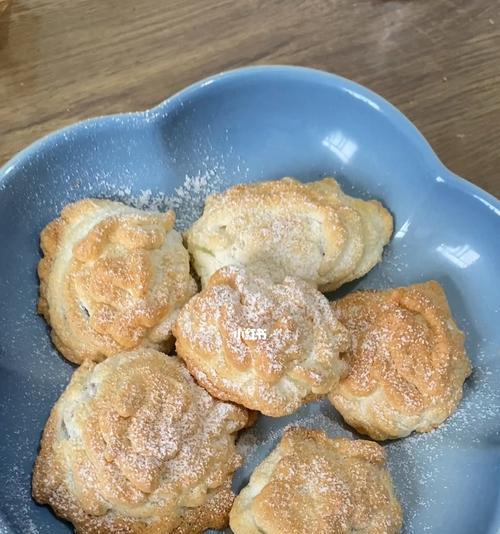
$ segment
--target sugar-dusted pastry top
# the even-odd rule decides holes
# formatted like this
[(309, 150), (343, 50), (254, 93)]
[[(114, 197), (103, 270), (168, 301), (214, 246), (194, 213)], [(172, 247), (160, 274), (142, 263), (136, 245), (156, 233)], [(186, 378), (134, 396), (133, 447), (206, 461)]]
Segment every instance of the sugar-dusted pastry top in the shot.
[(180, 236), (173, 228), (175, 216), (172, 211), (165, 213), (143, 211), (109, 200), (87, 199), (65, 206), (60, 217), (46, 226), (41, 235), (41, 247), (44, 255), (39, 264), (40, 291), (39, 310), (52, 328), (52, 338), (56, 346), (66, 358), (78, 364), (85, 359), (99, 361), (118, 352), (142, 346), (165, 350), (171, 345), (171, 326), (179, 309), (196, 291), (196, 285), (190, 274), (189, 256)]
[(289, 276), (280, 283), (274, 283), (268, 276), (258, 276), (237, 266), (226, 266), (214, 273), (200, 294), (195, 295), (181, 311), (173, 329), (176, 340), (177, 354), (183, 359), (198, 382), (217, 398), (232, 401), (271, 416), (290, 414), (306, 401), (328, 392), (338, 381), (346, 367), (339, 357), (339, 352), (347, 350), (347, 332), (331, 311), (328, 300), (309, 283)]
[(394, 534), (400, 533), (402, 525), (402, 511), (394, 492), (391, 478), (385, 467), (386, 462), (383, 448), (374, 442), (362, 440), (330, 439), (323, 431), (293, 428), (286, 431), (282, 439), (275, 449), (254, 471), (248, 484), (235, 499), (230, 516), (230, 526), (235, 534)]
[(256, 273), (270, 275), (277, 283), (289, 275), (304, 279), (324, 291), (332, 290), (367, 273), (381, 258), (383, 248), (390, 238), (393, 226), (392, 217), (379, 201), (366, 201), (345, 195), (334, 179), (330, 178), (304, 184), (288, 177), (280, 180), (237, 185), (222, 193), (210, 196), (207, 200), (203, 214), (186, 233), (187, 245), (193, 257), (194, 266), (204, 286), (214, 271), (225, 265), (238, 265), (250, 268)]
[(233, 497), (230, 487), (231, 475), (240, 463), (234, 445), (235, 433), (247, 424), (247, 412), (242, 408), (216, 400), (195, 383), (182, 363), (177, 359), (151, 349), (141, 349), (117, 355), (98, 364), (87, 361), (76, 370), (67, 388), (53, 408), (42, 437), (41, 448), (33, 473), (33, 496), (40, 503), (49, 504), (58, 515), (72, 522), (78, 534), (139, 534), (198, 533), (207, 528), (221, 528), (226, 524)]
[(333, 303), (332, 307), (339, 320), (349, 329), (352, 339), (352, 344), (346, 355), (350, 370), (330, 395), (331, 401), (347, 422), (360, 432), (379, 440), (408, 436), (412, 431), (427, 432), (440, 425), (456, 408), (461, 398), (464, 381), (471, 372), (471, 365), (464, 349), (464, 336), (454, 321), (443, 289), (436, 281), (383, 291), (361, 291), (352, 293)]

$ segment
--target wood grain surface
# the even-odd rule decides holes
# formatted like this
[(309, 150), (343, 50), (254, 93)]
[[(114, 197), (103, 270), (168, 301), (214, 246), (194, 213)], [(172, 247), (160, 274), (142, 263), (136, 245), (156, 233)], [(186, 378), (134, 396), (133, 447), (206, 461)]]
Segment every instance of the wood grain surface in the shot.
[(300, 64), (337, 73), (371, 87), (400, 108), (422, 131), (447, 167), (499, 197), (500, 193), (500, 0), (416, 0), (394, 1), (370, 0), (199, 0), (12, 0), (12, 6), (0, 17), (0, 165), (30, 142), (55, 129), (90, 116), (148, 108), (190, 83), (218, 71), (251, 64)]

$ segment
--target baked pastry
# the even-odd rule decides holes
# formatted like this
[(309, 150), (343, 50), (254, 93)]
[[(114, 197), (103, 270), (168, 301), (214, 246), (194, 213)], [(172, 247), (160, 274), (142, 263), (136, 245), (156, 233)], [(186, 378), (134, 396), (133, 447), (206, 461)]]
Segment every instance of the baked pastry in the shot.
[(248, 484), (235, 499), (230, 515), (230, 526), (235, 534), (396, 534), (402, 529), (402, 511), (394, 492), (391, 478), (385, 467), (385, 457), (383, 448), (374, 442), (362, 440), (330, 439), (323, 431), (293, 428), (286, 431), (281, 441), (270, 455), (255, 469)]
[(66, 358), (78, 364), (85, 359), (99, 361), (118, 352), (143, 346), (167, 351), (172, 345), (171, 327), (179, 309), (198, 289), (190, 274), (189, 257), (179, 233), (173, 230), (175, 215), (173, 211), (165, 213), (143, 211), (109, 200), (87, 199), (65, 206), (60, 217), (47, 225), (41, 234), (41, 246), (44, 256), (39, 262), (40, 294), (38, 309), (52, 328), (52, 338), (55, 345)]
[(471, 366), (464, 349), (464, 336), (453, 320), (444, 291), (436, 281), (383, 291), (361, 291), (352, 293), (331, 304), (339, 320), (351, 331), (352, 345), (346, 355), (350, 370), (328, 397), (347, 422), (360, 432), (378, 440), (408, 436), (412, 431), (427, 432), (439, 426), (456, 408), (462, 396), (463, 382), (471, 372)]
[(329, 391), (338, 381), (346, 366), (339, 357), (339, 352), (347, 350), (347, 331), (336, 319), (329, 306), (328, 300), (309, 283), (287, 276), (282, 283), (274, 283), (265, 275), (258, 277), (237, 266), (225, 266), (212, 275), (203, 291), (191, 299), (181, 311), (173, 329), (176, 340), (177, 354), (183, 359), (198, 382), (217, 398), (229, 400), (271, 416), (280, 416), (292, 413), (303, 403)]
[(288, 275), (304, 279), (324, 291), (334, 290), (343, 284), (366, 274), (381, 258), (383, 248), (390, 238), (393, 226), (391, 214), (377, 201), (357, 199), (344, 194), (336, 181), (331, 178), (309, 183), (301, 183), (288, 177), (281, 180), (238, 185), (207, 199), (203, 214), (186, 233), (187, 246), (193, 258), (194, 267), (204, 285), (215, 271), (223, 266), (232, 264), (246, 267), (259, 274), (266, 274), (279, 283)]
[(141, 349), (117, 355), (98, 364), (88, 361), (76, 370), (68, 386), (53, 408), (43, 434), (40, 452), (35, 464), (33, 476), (33, 497), (40, 503), (50, 505), (59, 516), (72, 522), (78, 534), (194, 534), (209, 528), (222, 528), (226, 525), (233, 497), (230, 486), (232, 474), (240, 462), (234, 447), (235, 433), (247, 423), (247, 413), (243, 408), (215, 400), (194, 382), (184, 365), (177, 359), (151, 349)]

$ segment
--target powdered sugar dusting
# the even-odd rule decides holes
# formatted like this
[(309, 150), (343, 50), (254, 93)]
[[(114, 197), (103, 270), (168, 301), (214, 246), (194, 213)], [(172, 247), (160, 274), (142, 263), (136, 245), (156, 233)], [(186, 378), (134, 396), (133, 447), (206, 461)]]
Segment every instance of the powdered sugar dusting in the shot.
[(184, 231), (196, 220), (201, 216), (204, 206), (207, 197), (224, 189), (227, 185), (222, 175), (218, 169), (211, 169), (193, 176), (186, 175), (182, 184), (174, 189), (173, 193), (168, 194), (162, 191), (142, 190), (135, 192), (131, 186), (118, 186), (105, 180), (100, 180), (98, 189), (105, 192), (99, 196), (115, 199), (131, 206), (143, 209), (163, 211), (173, 209), (176, 214), (176, 228), (180, 231)]
[[(289, 277), (280, 284), (273, 284), (271, 280), (235, 266), (227, 266), (220, 269), (210, 280), (209, 284), (182, 309), (174, 331), (178, 341), (178, 352), (201, 383), (209, 389), (211, 384), (233, 401), (267, 414), (275, 416), (293, 412), (302, 403), (302, 399), (314, 393), (330, 391), (345, 367), (338, 354), (348, 348), (347, 331), (335, 318), (326, 298), (316, 289), (302, 281)], [(263, 332), (262, 337), (247, 341), (237, 333), (246, 329)]]
[(167, 198), (167, 207), (175, 210), (177, 218), (176, 226), (182, 231), (187, 229), (193, 222), (201, 216), (206, 198), (210, 195), (222, 190), (224, 184), (219, 174), (212, 170), (204, 174), (190, 177), (186, 175), (183, 185), (175, 189), (175, 194)]
[(465, 385), (463, 399), (456, 412), (437, 429), (429, 433), (421, 434), (413, 434), (407, 438), (388, 443), (387, 448), (390, 469), (393, 474), (401, 502), (405, 511), (405, 531), (409, 534), (420, 532), (433, 532), (435, 527), (431, 522), (435, 507), (445, 506), (447, 502), (448, 487), (445, 481), (454, 479), (449, 473), (458, 470), (458, 480), (467, 481), (476, 470), (476, 466), (470, 459), (470, 449), (480, 446), (484, 441), (484, 436), (489, 432), (492, 440), (500, 439), (500, 429), (497, 424), (497, 433), (491, 434), (500, 413), (500, 402), (497, 379), (498, 369), (494, 369), (487, 363), (488, 355), (478, 349), (475, 357), (473, 375)]
[(321, 400), (304, 405), (292, 415), (285, 417), (275, 418), (260, 416), (254, 426), (243, 432), (237, 442), (237, 449), (244, 459), (244, 465), (236, 474), (233, 481), (234, 490), (238, 491), (245, 485), (254, 469), (271, 451), (287, 429), (294, 426), (323, 430), (331, 437), (353, 437), (353, 431), (343, 423), (340, 417), (328, 400)]
[[(4, 503), (6, 511), (9, 515), (19, 518), (18, 525), (23, 527), (22, 534), (39, 534), (39, 530), (36, 525), (31, 516), (31, 489), (30, 476), (26, 476), (26, 474), (20, 466), (13, 465), (9, 475), (4, 482), (17, 497), (16, 501)], [(11, 534), (12, 532), (5, 526), (0, 525), (0, 534)], [(21, 498), (22, 505), (19, 507), (19, 498)]]
[(127, 186), (116, 187), (112, 184), (105, 181), (101, 182), (100, 187), (109, 192), (110, 197), (137, 208), (162, 211), (173, 209), (176, 214), (176, 227), (180, 232), (185, 230), (202, 215), (206, 198), (215, 193), (219, 192), (227, 186), (221, 174), (215, 168), (192, 176), (186, 175), (182, 184), (174, 189), (174, 193), (154, 192), (149, 189), (134, 193), (131, 187)]
[[(471, 447), (480, 447), (486, 434), (489, 430), (491, 439), (500, 439), (500, 429), (492, 436), (491, 431), (500, 412), (500, 399), (497, 382), (498, 368), (488, 365), (488, 355), (477, 345), (473, 351), (474, 374), (465, 385), (464, 397), (456, 412), (437, 429), (429, 433), (420, 434), (415, 433), (406, 438), (383, 443), (388, 457), (388, 467), (404, 511), (404, 533), (409, 534), (435, 531), (436, 507), (445, 506), (448, 501), (446, 482), (450, 477), (450, 472), (459, 470), (458, 480), (473, 478), (476, 468), (469, 456)], [(369, 439), (352, 431), (343, 421), (326, 399), (305, 406), (289, 417), (275, 419), (260, 417), (255, 426), (243, 433), (237, 444), (238, 451), (245, 459), (245, 465), (235, 474), (234, 485), (238, 492), (247, 482), (253, 470), (272, 450), (286, 429), (292, 426), (300, 426), (325, 430), (332, 437), (349, 437)]]
[[(14, 213), (24, 221), (33, 256), (10, 257), (16, 264), (16, 272), (0, 281), (0, 294), (9, 305), (7, 313), (0, 317), (2, 349), (1, 373), (15, 386), (2, 392), (0, 411), (6, 415), (6, 425), (0, 445), (0, 457), (6, 460), (2, 481), (7, 490), (2, 493), (2, 521), (4, 514), (15, 532), (29, 534), (52, 534), (51, 526), (57, 521), (34, 523), (41, 517), (31, 499), (30, 490), (31, 471), (41, 428), (50, 408), (67, 381), (72, 370), (51, 348), (42, 320), (35, 315), (36, 281), (34, 270), (38, 256), (37, 246), (38, 232), (49, 216), (56, 216), (65, 203), (89, 196), (99, 196), (117, 199), (131, 205), (161, 210), (174, 207), (179, 218), (178, 227), (192, 223), (201, 211), (206, 196), (228, 186), (221, 174), (215, 170), (211, 174), (203, 172), (185, 178), (179, 190), (168, 194), (150, 189), (137, 192), (135, 176), (123, 176), (122, 186), (109, 174), (69, 176), (54, 196), (54, 183), (34, 183), (28, 198), (16, 205)], [(488, 453), (488, 443), (498, 443), (500, 406), (498, 353), (494, 347), (495, 337), (487, 338), (486, 334), (494, 334), (487, 323), (481, 330), (477, 344), (469, 347), (474, 369), (473, 375), (466, 383), (464, 397), (456, 413), (437, 430), (428, 434), (416, 434), (386, 445), (390, 468), (405, 514), (405, 534), (435, 532), (435, 513), (444, 504), (450, 506), (450, 477), (456, 472), (465, 472), (464, 479), (473, 477), (470, 456)], [(239, 451), (246, 456), (246, 463), (234, 478), (235, 489), (241, 489), (255, 466), (268, 454), (287, 427), (294, 425), (325, 429), (332, 437), (352, 435), (351, 429), (345, 426), (326, 400), (306, 405), (292, 416), (274, 419), (261, 417), (253, 428), (243, 432), (238, 444)], [(402, 234), (392, 245), (382, 264), (358, 285), (368, 287), (389, 287), (430, 277), (433, 268), (442, 268), (426, 256), (418, 258)], [(462, 289), (471, 310), (481, 312), (481, 298), (472, 294), (472, 285), (467, 282)], [(463, 316), (459, 323), (473, 331), (475, 317), (469, 325)], [(0, 186), (8, 194), (12, 182), (3, 181)], [(2, 524), (0, 534), (13, 534), (11, 530)], [(483, 487), (470, 487), (466, 492), (473, 498), (473, 491)], [(450, 464), (449, 458), (467, 460)], [(239, 181), (247, 180), (243, 172)], [(26, 310), (16, 315), (15, 310)]]
[[(143, 350), (110, 358), (93, 368), (81, 367), (52, 414), (47, 428), (59, 430), (63, 425), (67, 432), (56, 431), (46, 434), (37, 464), (34, 482), (37, 499), (56, 508), (62, 516), (93, 531), (88, 525), (95, 524), (97, 532), (103, 530), (103, 522), (110, 521), (111, 531), (117, 528), (110, 516), (121, 515), (114, 507), (133, 507), (152, 523), (160, 521), (166, 531), (174, 527), (184, 508), (193, 506), (192, 493), (202, 494), (208, 488), (218, 489), (230, 477), (237, 465), (232, 435), (246, 424), (246, 413), (235, 405), (218, 402), (195, 383), (185, 368), (178, 360), (157, 352)], [(66, 505), (76, 495), (85, 495), (87, 505), (100, 512), (91, 518), (82, 515), (80, 508)], [(92, 395), (91, 384), (97, 385)]]

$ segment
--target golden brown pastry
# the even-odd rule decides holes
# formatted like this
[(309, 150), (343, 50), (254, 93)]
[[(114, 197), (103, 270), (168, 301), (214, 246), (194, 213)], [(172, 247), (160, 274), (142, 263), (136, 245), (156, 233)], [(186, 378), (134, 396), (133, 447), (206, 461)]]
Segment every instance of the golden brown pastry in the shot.
[(217, 398), (232, 401), (271, 416), (279, 416), (292, 413), (303, 403), (329, 391), (338, 381), (346, 366), (339, 358), (339, 352), (347, 349), (347, 332), (334, 316), (325, 297), (311, 285), (299, 279), (288, 277), (281, 283), (274, 283), (267, 276), (257, 277), (236, 266), (226, 266), (214, 273), (203, 291), (191, 299), (181, 311), (174, 326), (177, 354), (182, 358), (197, 381)]
[(167, 351), (172, 344), (171, 328), (179, 309), (198, 290), (190, 274), (189, 255), (183, 245), (180, 234), (173, 230), (175, 215), (173, 211), (165, 213), (143, 211), (109, 200), (87, 199), (66, 206), (58, 219), (54, 220), (41, 232), (41, 245), (44, 256), (40, 261), (38, 269), (40, 284), (39, 310), (52, 328), (52, 338), (55, 345), (66, 358), (78, 364), (85, 359), (99, 361), (121, 351), (142, 346)]
[(385, 467), (386, 461), (383, 448), (374, 442), (362, 440), (331, 439), (322, 431), (299, 428), (293, 428), (286, 431), (281, 441), (270, 455), (255, 469), (248, 484), (235, 499), (230, 515), (230, 527), (237, 534), (397, 534), (402, 528), (402, 511), (394, 491), (391, 478)]
[(304, 279), (324, 291), (334, 290), (343, 284), (366, 274), (381, 258), (383, 248), (390, 238), (393, 226), (391, 214), (377, 201), (357, 199), (344, 194), (335, 180), (331, 178), (309, 183), (302, 183), (290, 178), (274, 181), (237, 185), (220, 194), (209, 196), (203, 214), (186, 233), (188, 248), (193, 257), (194, 266), (204, 286), (212, 274), (222, 266), (234, 264), (247, 267), (258, 274), (266, 274), (279, 283), (288, 275)]
[(436, 281), (383, 291), (361, 291), (352, 293), (331, 304), (339, 320), (351, 331), (352, 345), (346, 356), (351, 369), (330, 395), (330, 400), (348, 423), (360, 432), (378, 440), (408, 436), (412, 431), (427, 432), (439, 426), (456, 408), (462, 396), (463, 382), (471, 372), (471, 366), (464, 349), (464, 336), (453, 320), (444, 291)]
[(33, 476), (33, 496), (40, 503), (49, 504), (59, 516), (72, 522), (78, 534), (194, 534), (209, 528), (223, 528), (227, 523), (228, 514), (234, 497), (230, 488), (231, 477), (239, 462), (234, 445), (235, 433), (247, 423), (247, 413), (243, 408), (217, 401), (195, 383), (182, 363), (177, 359), (151, 349), (140, 349), (136, 351), (123, 353), (98, 364), (87, 361), (75, 372), (67, 388), (53, 408), (43, 434), (40, 453), (36, 461)]

